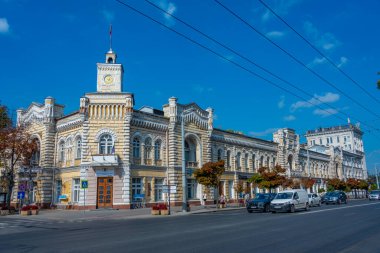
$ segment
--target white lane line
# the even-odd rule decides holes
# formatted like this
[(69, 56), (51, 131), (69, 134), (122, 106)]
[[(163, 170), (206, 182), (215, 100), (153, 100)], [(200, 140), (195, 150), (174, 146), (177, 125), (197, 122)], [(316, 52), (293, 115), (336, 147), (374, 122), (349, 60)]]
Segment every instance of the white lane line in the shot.
[(370, 204), (365, 204), (349, 206), (333, 208), (329, 209), (325, 209), (321, 210), (311, 211), (301, 213), (297, 213), (294, 215), (300, 215), (316, 213), (323, 212), (331, 211), (335, 210), (351, 208), (360, 207), (365, 206), (376, 205), (380, 204), (380, 203), (368, 203)]

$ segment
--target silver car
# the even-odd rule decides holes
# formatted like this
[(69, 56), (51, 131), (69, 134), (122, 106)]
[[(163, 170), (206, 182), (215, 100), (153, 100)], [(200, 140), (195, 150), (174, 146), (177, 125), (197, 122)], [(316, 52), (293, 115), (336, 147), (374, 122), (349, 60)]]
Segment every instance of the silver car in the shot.
[(380, 200), (380, 190), (374, 190), (370, 192), (369, 196), (369, 200)]
[(314, 193), (309, 193), (311, 194), (308, 194), (310, 206), (321, 206), (321, 200), (320, 196)]

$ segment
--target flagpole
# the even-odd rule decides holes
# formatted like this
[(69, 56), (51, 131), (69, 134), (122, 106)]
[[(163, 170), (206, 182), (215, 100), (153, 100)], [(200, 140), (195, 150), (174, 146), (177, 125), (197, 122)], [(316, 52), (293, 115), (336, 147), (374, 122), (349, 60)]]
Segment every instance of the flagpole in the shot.
[(110, 36), (110, 51), (112, 51), (112, 24), (110, 24), (109, 34)]

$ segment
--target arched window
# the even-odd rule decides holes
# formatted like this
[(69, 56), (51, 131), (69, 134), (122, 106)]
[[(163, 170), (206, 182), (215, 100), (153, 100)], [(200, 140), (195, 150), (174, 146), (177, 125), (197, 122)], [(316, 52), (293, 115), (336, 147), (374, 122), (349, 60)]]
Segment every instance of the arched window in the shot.
[(288, 156), (288, 161), (289, 169), (292, 170), (293, 170), (293, 156), (291, 155)]
[(241, 168), (241, 154), (239, 151), (236, 156), (236, 168), (239, 169)]
[(157, 161), (161, 160), (161, 140), (156, 140), (155, 142), (154, 149), (154, 153), (155, 161)]
[(269, 167), (270, 167), (270, 157), (269, 156), (267, 157), (266, 166)]
[(264, 166), (264, 156), (261, 156), (260, 161), (260, 167), (259, 165), (260, 168)]
[(113, 154), (114, 152), (113, 141), (112, 136), (108, 134), (105, 134), (101, 136), (99, 146), (99, 153), (102, 154)]
[(217, 153), (217, 159), (218, 161), (223, 160), (222, 151), (223, 153), (222, 149), (219, 149)]
[(197, 167), (199, 162), (197, 158), (198, 158), (197, 151), (198, 148), (196, 139), (192, 136), (190, 136), (185, 139), (185, 156), (186, 166), (191, 167)]
[(65, 145), (64, 141), (61, 141), (59, 145), (59, 161), (62, 162), (64, 161), (65, 155)]
[(249, 158), (248, 153), (245, 154), (244, 165), (245, 169), (248, 170), (249, 168), (249, 162), (248, 164)]
[(150, 165), (152, 164), (151, 156), (152, 146), (152, 142), (151, 138), (147, 138), (145, 139), (144, 154), (145, 164)]
[(133, 140), (133, 158), (140, 158), (140, 139), (137, 137), (136, 136)]
[(33, 152), (31, 160), (32, 165), (39, 165), (40, 157), (40, 144), (38, 140), (39, 139), (35, 139), (33, 140), (36, 144), (36, 150)]
[(252, 160), (253, 170), (255, 170), (256, 166), (256, 158), (254, 153), (252, 156)]
[(79, 136), (76, 140), (75, 147), (75, 159), (80, 159), (81, 157), (82, 146), (82, 142), (80, 137)]
[(230, 168), (231, 166), (231, 151), (228, 150), (227, 153), (227, 168)]

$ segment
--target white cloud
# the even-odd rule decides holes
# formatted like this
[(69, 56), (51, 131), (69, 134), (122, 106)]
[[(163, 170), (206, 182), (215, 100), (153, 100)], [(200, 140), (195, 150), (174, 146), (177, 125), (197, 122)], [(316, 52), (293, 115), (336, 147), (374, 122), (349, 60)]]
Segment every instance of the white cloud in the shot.
[(164, 13), (163, 15), (165, 19), (166, 25), (171, 26), (173, 26), (175, 23), (175, 21), (169, 14), (173, 15), (176, 12), (177, 8), (175, 4), (166, 0), (163, 0), (159, 2), (159, 6), (167, 12), (168, 13)]
[(346, 64), (347, 64), (348, 60), (346, 57), (342, 56), (341, 58), (340, 56), (340, 60), (338, 64), (336, 65), (340, 68)]
[(307, 64), (307, 66), (311, 68), (316, 66), (319, 65), (326, 63), (327, 59), (326, 61), (326, 58), (322, 57), (324, 58), (320, 58), (316, 57), (313, 61)]
[(271, 128), (267, 129), (263, 131), (259, 132), (255, 132), (253, 131), (249, 132), (250, 135), (260, 137), (265, 136), (269, 134), (272, 134), (278, 130), (278, 128)]
[(110, 23), (114, 20), (115, 16), (114, 12), (104, 9), (100, 11), (102, 12), (101, 13), (107, 22)]
[[(275, 12), (281, 16), (283, 16), (287, 15), (292, 7), (302, 1), (300, 0), (279, 0), (272, 3), (274, 4), (269, 6), (275, 11)], [(261, 14), (261, 19), (263, 22), (267, 22), (269, 20), (274, 16), (267, 8), (263, 6), (262, 10), (264, 10), (262, 16)]]
[(293, 115), (290, 115), (286, 116), (283, 118), (285, 122), (286, 121), (293, 121), (297, 118)]
[(285, 96), (281, 96), (280, 100), (277, 105), (278, 105), (279, 110), (280, 109), (284, 108), (285, 104)]
[(9, 32), (9, 24), (6, 18), (0, 18), (0, 33), (5, 34)]
[(335, 36), (331, 33), (325, 33), (321, 34), (321, 33), (310, 21), (306, 21), (305, 23), (304, 21), (304, 29), (308, 37), (311, 38), (316, 46), (325, 50), (326, 51), (330, 51), (341, 45), (341, 42), (335, 38)]
[(266, 33), (266, 36), (270, 38), (274, 38), (274, 39), (283, 37), (285, 34), (284, 32), (280, 31), (273, 31)]
[(267, 8), (261, 17), (261, 20), (264, 22), (268, 21), (272, 16), (270, 11), (269, 11)]
[(329, 108), (327, 109), (323, 109), (325, 110), (319, 109), (315, 109), (313, 112), (313, 114), (323, 117), (326, 117), (339, 113), (339, 111), (335, 109)]
[(315, 94), (313, 98), (312, 98), (307, 101), (299, 101), (291, 105), (290, 110), (293, 112), (301, 108), (308, 108), (313, 107), (317, 105), (319, 105), (323, 103), (332, 103), (337, 101), (340, 99), (340, 95), (335, 93), (334, 93), (329, 92), (324, 95), (320, 96)]

